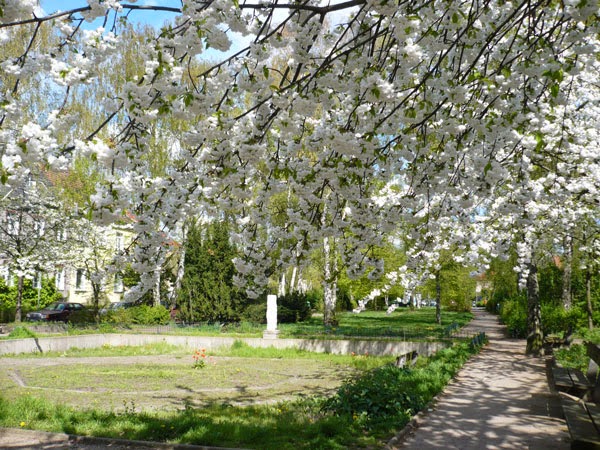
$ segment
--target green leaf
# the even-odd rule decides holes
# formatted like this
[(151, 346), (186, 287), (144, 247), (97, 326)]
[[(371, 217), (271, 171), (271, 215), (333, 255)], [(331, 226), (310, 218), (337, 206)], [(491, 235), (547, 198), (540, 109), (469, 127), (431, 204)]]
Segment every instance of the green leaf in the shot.
[(263, 66), (263, 74), (266, 79), (270, 78), (269, 77), (269, 69), (265, 66)]
[(380, 98), (381, 93), (378, 87), (376, 86), (371, 89), (371, 90), (374, 96), (378, 99)]
[(452, 15), (451, 19), (452, 23), (456, 24), (457, 23), (459, 22), (460, 18), (459, 14), (456, 12), (455, 11)]
[(489, 160), (484, 168), (484, 175), (488, 175), (487, 174), (492, 168), (491, 160), (490, 162)]
[(189, 93), (185, 93), (183, 97), (183, 100), (186, 107), (190, 106), (193, 101), (193, 94)]
[(544, 148), (545, 144), (544, 137), (543, 133), (539, 132), (537, 132), (535, 133), (535, 137), (537, 144), (535, 150), (538, 151), (542, 150)]
[(552, 97), (556, 98), (558, 96), (560, 89), (560, 88), (559, 84), (555, 83), (550, 87), (550, 92)]
[(545, 77), (550, 78), (550, 79), (559, 83), (563, 81), (564, 77), (563, 69), (559, 69), (554, 71), (552, 70), (548, 70), (546, 71), (541, 74)]

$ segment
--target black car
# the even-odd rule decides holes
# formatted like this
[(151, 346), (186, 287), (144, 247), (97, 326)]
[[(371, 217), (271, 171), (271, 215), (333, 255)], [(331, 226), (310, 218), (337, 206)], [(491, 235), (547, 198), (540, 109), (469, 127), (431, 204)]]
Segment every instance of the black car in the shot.
[(71, 314), (78, 311), (82, 311), (86, 308), (82, 304), (78, 303), (60, 302), (55, 302), (41, 310), (32, 312), (26, 314), (26, 319), (30, 321), (60, 321), (67, 322)]

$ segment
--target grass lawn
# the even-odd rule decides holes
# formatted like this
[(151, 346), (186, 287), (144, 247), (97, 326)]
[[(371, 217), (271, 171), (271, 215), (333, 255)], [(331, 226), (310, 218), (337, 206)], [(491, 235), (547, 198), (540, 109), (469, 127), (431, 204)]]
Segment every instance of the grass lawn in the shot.
[[(442, 325), (435, 323), (435, 308), (427, 307), (419, 309), (400, 308), (390, 314), (383, 311), (368, 311), (357, 314), (350, 312), (342, 312), (337, 315), (339, 324), (336, 328), (324, 329), (322, 317), (317, 315), (304, 322), (298, 323), (283, 323), (278, 325), (281, 338), (345, 339), (350, 338), (381, 338), (397, 340), (418, 340), (442, 337), (445, 329), (453, 323), (463, 326), (472, 319), (472, 313), (465, 312), (442, 311)], [(135, 333), (142, 332), (157, 332), (182, 335), (225, 336), (238, 337), (261, 337), (265, 328), (264, 324), (243, 322), (234, 324), (210, 324), (190, 326), (181, 326), (173, 324), (165, 327), (153, 326), (130, 325), (123, 327), (105, 323), (87, 326), (76, 325), (68, 327), (66, 334), (72, 335), (77, 334), (127, 332)], [(27, 333), (20, 332), (8, 337), (20, 338), (28, 337)], [(35, 334), (39, 337), (45, 336), (41, 333)], [(33, 324), (23, 323), (25, 327)]]
[[(437, 393), (476, 350), (465, 344), (456, 345), (429, 358), (420, 358), (413, 369), (400, 369), (390, 364), (392, 357), (316, 354), (297, 350), (257, 349), (237, 341), (232, 347), (219, 349), (200, 358), (207, 364), (195, 369), (193, 355), (188, 349), (161, 344), (139, 347), (107, 347), (50, 354), (0, 357), (0, 426), (38, 429), (76, 434), (204, 445), (282, 450), (313, 449), (379, 448)], [(426, 308), (419, 310), (402, 309), (390, 315), (374, 312), (341, 314), (339, 327), (325, 331), (319, 317), (302, 324), (281, 324), (282, 334), (291, 337), (355, 337), (400, 339), (411, 336), (437, 338), (450, 323), (466, 324), (471, 314), (443, 312), (444, 324), (435, 326), (435, 309)], [(231, 336), (241, 331), (220, 327), (217, 334)], [(258, 332), (245, 328), (240, 336), (250, 336)], [(192, 333), (202, 335), (202, 327)]]
[(343, 380), (360, 372), (393, 361), (393, 357), (340, 356), (305, 352), (294, 349), (278, 350), (273, 348), (256, 349), (239, 342), (233, 346), (198, 356), (203, 367), (194, 367), (194, 353), (184, 348), (162, 344), (139, 347), (103, 347), (95, 349), (75, 349), (62, 353), (51, 353), (2, 358), (0, 369), (0, 391), (5, 399), (13, 401), (26, 394), (31, 394), (49, 401), (78, 407), (117, 411), (134, 407), (136, 411), (149, 410), (180, 410), (190, 406), (205, 407), (216, 403), (240, 406), (261, 404), (287, 400), (304, 395), (330, 395), (339, 387)]
[(320, 338), (341, 337), (353, 337), (407, 339), (420, 339), (441, 337), (444, 329), (452, 323), (456, 323), (460, 326), (467, 324), (472, 318), (472, 313), (443, 311), (442, 316), (442, 324), (438, 325), (435, 320), (435, 308), (428, 307), (419, 309), (400, 308), (389, 314), (383, 311), (366, 311), (359, 314), (348, 312), (338, 314), (339, 326), (325, 331), (321, 317), (314, 317), (307, 321), (295, 324), (281, 324), (279, 327), (284, 337), (316, 337)]

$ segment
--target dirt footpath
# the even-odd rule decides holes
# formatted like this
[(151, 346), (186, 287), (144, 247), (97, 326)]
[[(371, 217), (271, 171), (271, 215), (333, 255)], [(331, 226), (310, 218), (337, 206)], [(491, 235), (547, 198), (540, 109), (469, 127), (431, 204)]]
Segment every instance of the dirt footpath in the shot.
[(525, 356), (526, 340), (506, 339), (504, 327), (499, 324), (497, 317), (482, 311), (475, 311), (476, 319), (469, 324), (470, 329), (485, 331), (490, 341), (480, 354), (469, 360), (430, 410), (418, 415), (414, 422), (415, 428), (407, 428), (389, 443), (388, 449), (449, 450), (474, 450), (493, 449), (568, 450), (570, 446), (569, 437), (565, 423), (561, 418), (560, 404), (556, 396), (550, 393), (547, 380), (545, 359)]

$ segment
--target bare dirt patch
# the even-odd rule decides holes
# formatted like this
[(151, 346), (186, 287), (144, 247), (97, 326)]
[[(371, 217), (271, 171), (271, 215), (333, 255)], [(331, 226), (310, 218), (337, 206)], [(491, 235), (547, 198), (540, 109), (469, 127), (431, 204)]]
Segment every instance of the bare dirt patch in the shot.
[(79, 408), (90, 408), (106, 410), (138, 412), (142, 410), (176, 410), (191, 406), (200, 407), (212, 404), (244, 405), (276, 402), (300, 396), (325, 395), (335, 390), (356, 369), (322, 360), (262, 358), (211, 357), (204, 368), (193, 368), (191, 357), (165, 355), (159, 356), (95, 357), (13, 358), (3, 358), (0, 370), (0, 389), (4, 398), (9, 399), (28, 393), (54, 402), (67, 404)]

